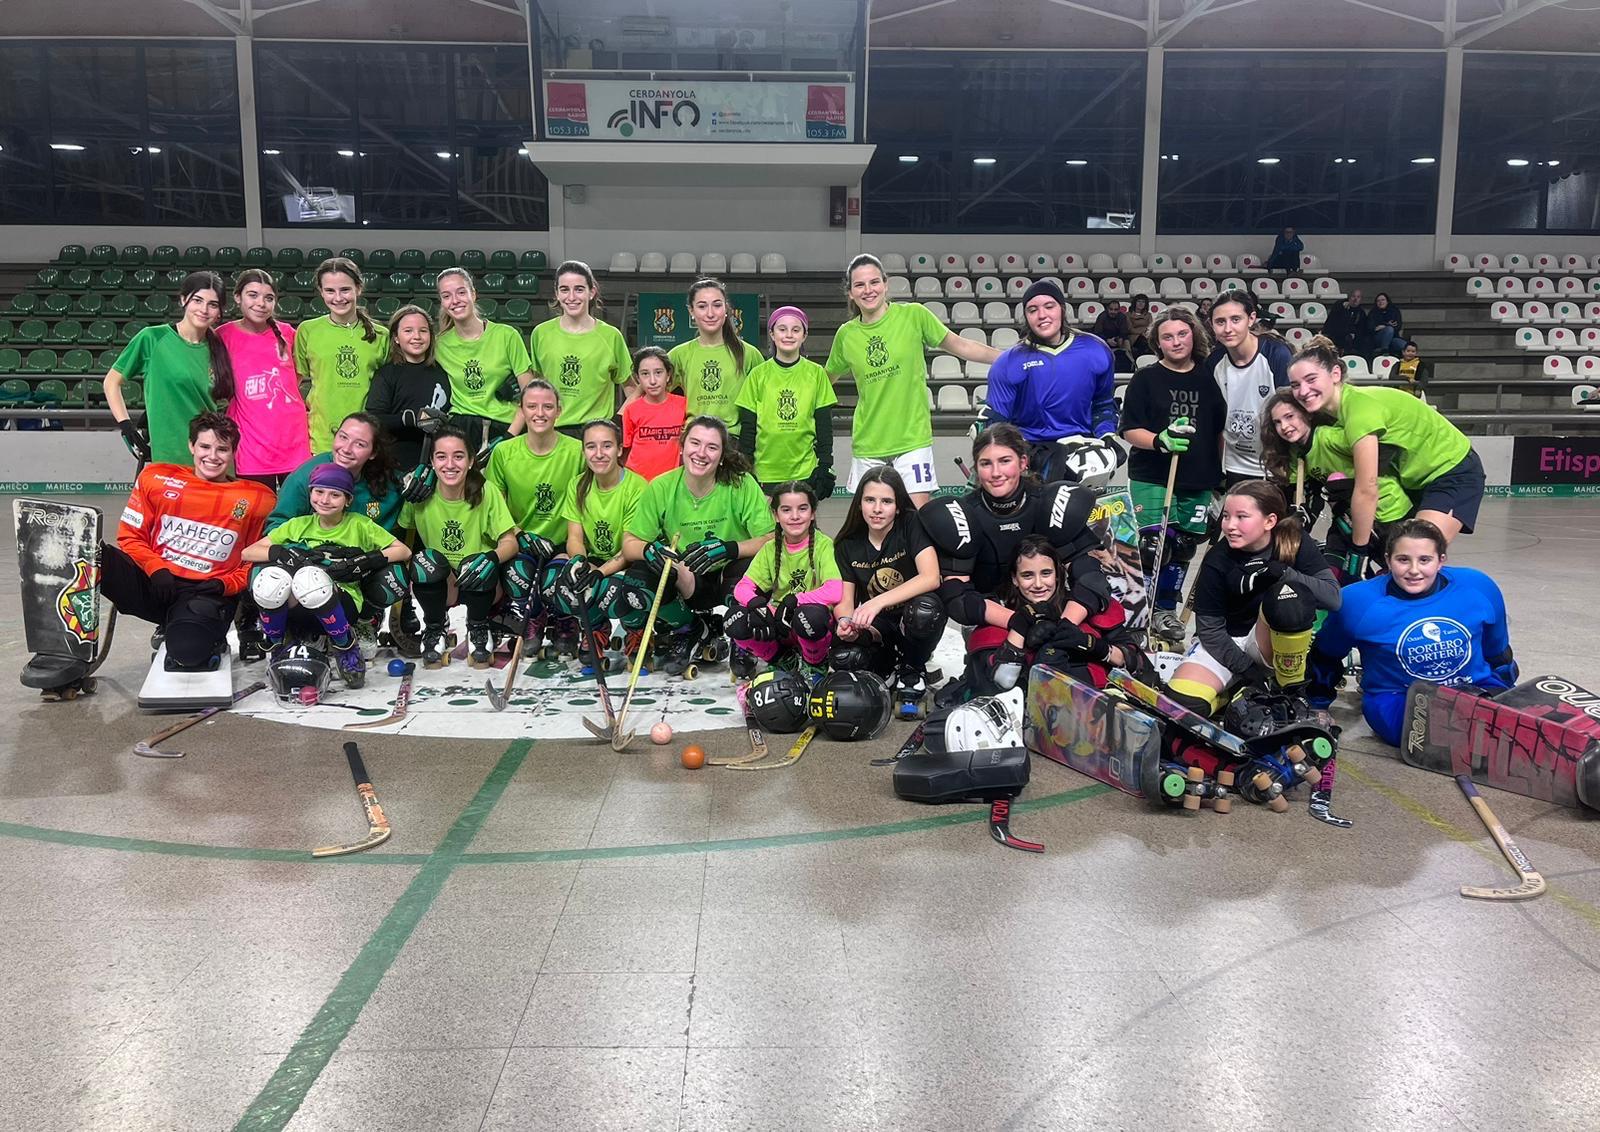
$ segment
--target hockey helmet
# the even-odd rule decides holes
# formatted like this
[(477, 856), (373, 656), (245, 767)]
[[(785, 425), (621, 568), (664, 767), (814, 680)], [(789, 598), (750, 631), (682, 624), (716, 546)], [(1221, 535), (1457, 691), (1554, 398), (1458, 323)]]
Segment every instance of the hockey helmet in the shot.
[(317, 702), (328, 687), (331, 677), (331, 664), (322, 652), (307, 645), (300, 644), (290, 647), (285, 654), (269, 662), (267, 673), (270, 687), (280, 702), (297, 706)]
[(890, 692), (883, 678), (872, 672), (858, 671), (830, 672), (810, 694), (809, 711), (811, 720), (827, 738), (844, 741), (876, 738), (886, 728), (891, 712)]
[(1102, 490), (1106, 488), (1120, 463), (1120, 449), (1111, 441), (1083, 436), (1071, 436), (1057, 440), (1050, 455), (1049, 478), (1090, 486)]
[(1021, 721), (1025, 706), (1025, 693), (1019, 686), (996, 696), (981, 696), (950, 708), (941, 721), (942, 727), (936, 727), (934, 717), (930, 716), (929, 726), (925, 734), (925, 743), (930, 751), (978, 751), (1022, 746)]
[(769, 671), (756, 676), (747, 693), (750, 715), (763, 730), (779, 734), (788, 734), (800, 731), (807, 724), (810, 687), (804, 676), (792, 671)]

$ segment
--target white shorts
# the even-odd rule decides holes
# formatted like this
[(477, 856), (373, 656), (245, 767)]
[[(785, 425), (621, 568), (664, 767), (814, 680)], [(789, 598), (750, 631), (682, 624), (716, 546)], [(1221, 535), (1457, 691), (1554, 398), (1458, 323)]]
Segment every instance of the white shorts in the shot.
[[(1207, 651), (1197, 637), (1184, 656), (1182, 662), (1198, 664), (1213, 674), (1221, 683), (1224, 692), (1240, 678)], [(1236, 646), (1254, 661), (1265, 666), (1269, 663), (1262, 653), (1256, 633), (1252, 631), (1245, 635), (1232, 638)]]
[(889, 459), (852, 457), (848, 489), (853, 494), (858, 488), (861, 478), (869, 471), (877, 467), (892, 466), (900, 475), (904, 482), (907, 492), (911, 494), (931, 493), (937, 490), (939, 485), (935, 469), (933, 447), (929, 445)]

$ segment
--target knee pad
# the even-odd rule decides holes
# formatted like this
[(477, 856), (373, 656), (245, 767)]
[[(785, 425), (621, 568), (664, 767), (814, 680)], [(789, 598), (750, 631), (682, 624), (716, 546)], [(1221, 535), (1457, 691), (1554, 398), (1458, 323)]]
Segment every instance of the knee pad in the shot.
[(933, 594), (922, 594), (913, 598), (902, 607), (901, 619), (902, 631), (907, 637), (922, 640), (935, 638), (942, 634), (949, 618), (943, 603)]
[(1186, 679), (1175, 679), (1168, 682), (1167, 695), (1178, 703), (1204, 717), (1209, 718), (1215, 710), (1219, 694), (1200, 682)]
[(860, 640), (845, 642), (836, 639), (829, 651), (827, 658), (828, 666), (837, 671), (881, 671), (884, 666), (878, 660), (878, 649)]
[(450, 567), (448, 560), (441, 551), (429, 548), (417, 552), (411, 560), (411, 576), (414, 583), (427, 586), (444, 582), (449, 577)]
[(1262, 603), (1262, 615), (1270, 630), (1288, 633), (1297, 633), (1311, 630), (1314, 625), (1317, 607), (1308, 590), (1297, 583), (1283, 580), (1269, 586), (1267, 594)]
[(402, 564), (392, 564), (369, 577), (362, 583), (361, 589), (364, 601), (369, 606), (376, 608), (385, 608), (395, 604), (405, 596), (408, 590), (406, 570)]
[(830, 609), (825, 605), (809, 603), (803, 603), (796, 606), (792, 624), (795, 635), (804, 640), (817, 641), (826, 636), (832, 628), (832, 618)]
[(613, 576), (615, 584), (613, 588), (614, 595), (609, 612), (628, 628), (642, 628), (645, 622), (654, 599), (654, 587), (647, 584), (645, 580), (630, 569)]
[(251, 595), (262, 610), (274, 610), (282, 608), (287, 602), (292, 590), (292, 582), (290, 574), (282, 567), (268, 565), (256, 571), (251, 581)]
[(970, 582), (946, 581), (941, 584), (936, 594), (950, 617), (963, 625), (981, 625), (984, 618), (984, 598), (971, 586)]
[(1172, 525), (1168, 532), (1169, 561), (1182, 566), (1192, 561), (1200, 541), (1195, 535), (1180, 527)]
[(296, 601), (307, 610), (323, 610), (337, 598), (338, 591), (327, 571), (317, 566), (304, 566), (296, 571), (291, 581), (291, 591)]
[(511, 599), (522, 599), (531, 593), (535, 585), (534, 566), (530, 560), (520, 554), (502, 566), (502, 577), (506, 592)]
[[(537, 574), (537, 587), (541, 596), (548, 601), (554, 599), (566, 569), (568, 558), (563, 557), (544, 561)], [(533, 575), (533, 564), (529, 563), (530, 581)]]
[(164, 624), (168, 656), (175, 663), (186, 666), (201, 666), (225, 647), (226, 631), (232, 619), (233, 602), (210, 595), (187, 595), (176, 602)]
[[(1163, 542), (1162, 526), (1160, 523), (1139, 528), (1139, 546), (1141, 566), (1146, 576), (1151, 577), (1170, 560), (1172, 555), (1171, 540), (1172, 525), (1168, 524), (1165, 542)], [(1157, 564), (1156, 557), (1158, 543), (1162, 545), (1162, 562)]]
[(541, 536), (524, 531), (518, 531), (517, 536), (518, 549), (520, 553), (540, 562), (546, 561), (554, 557), (557, 552), (556, 546), (548, 539)]
[(1083, 605), (1092, 616), (1109, 608), (1112, 598), (1106, 577), (1098, 562), (1086, 555), (1082, 555), (1072, 561), (1067, 567), (1068, 595), (1070, 599)]

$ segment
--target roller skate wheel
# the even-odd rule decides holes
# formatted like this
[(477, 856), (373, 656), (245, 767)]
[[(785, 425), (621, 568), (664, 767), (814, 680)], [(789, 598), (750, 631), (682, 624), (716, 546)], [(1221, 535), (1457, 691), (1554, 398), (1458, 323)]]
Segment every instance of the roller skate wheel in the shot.
[(1163, 772), (1160, 777), (1158, 784), (1159, 793), (1168, 800), (1175, 800), (1183, 797), (1186, 791), (1186, 779), (1175, 772)]
[(1304, 763), (1297, 764), (1296, 769), (1302, 779), (1309, 782), (1319, 780), (1321, 776), (1321, 769), (1311, 764), (1302, 762)]
[(1257, 789), (1264, 792), (1269, 791), (1274, 784), (1270, 775), (1264, 771), (1257, 771), (1251, 780), (1252, 785)]
[(1281, 794), (1277, 794), (1269, 799), (1267, 805), (1274, 812), (1286, 812), (1289, 807), (1288, 801)]
[(686, 680), (693, 680), (698, 678), (699, 674), (698, 666), (694, 664), (690, 664), (685, 667), (681, 673), (681, 677)]
[(1225, 795), (1217, 796), (1213, 801), (1213, 807), (1215, 813), (1222, 814), (1227, 814), (1231, 812), (1232, 802), (1231, 796)]
[(1206, 777), (1203, 768), (1192, 766), (1187, 768), (1185, 777), (1189, 783), (1202, 783)]
[(1325, 737), (1318, 737), (1312, 740), (1311, 746), (1313, 754), (1324, 761), (1333, 757), (1335, 753), (1333, 743)]
[(1231, 770), (1219, 770), (1216, 776), (1216, 780), (1219, 787), (1230, 789), (1234, 787), (1236, 781), (1234, 772)]
[(1201, 800), (1200, 795), (1187, 792), (1183, 795), (1182, 802), (1182, 808), (1187, 811), (1199, 811)]

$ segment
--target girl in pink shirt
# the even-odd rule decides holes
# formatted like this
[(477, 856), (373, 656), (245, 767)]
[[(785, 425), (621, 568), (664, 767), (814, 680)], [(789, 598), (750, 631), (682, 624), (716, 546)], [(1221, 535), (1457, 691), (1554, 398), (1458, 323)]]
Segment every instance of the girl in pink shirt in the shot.
[(226, 411), (239, 426), (242, 435), (235, 454), (236, 472), (242, 477), (262, 482), (276, 491), (291, 472), (310, 458), (308, 413), (294, 361), (294, 329), (275, 318), (276, 290), (273, 277), (265, 270), (250, 268), (238, 274), (233, 294), (242, 317), (217, 329), (226, 348), (235, 373), (235, 394)]

